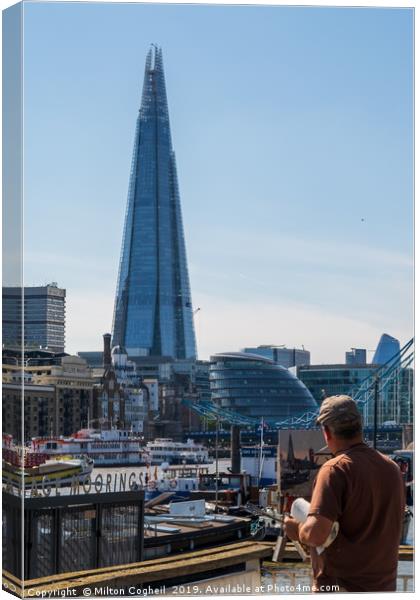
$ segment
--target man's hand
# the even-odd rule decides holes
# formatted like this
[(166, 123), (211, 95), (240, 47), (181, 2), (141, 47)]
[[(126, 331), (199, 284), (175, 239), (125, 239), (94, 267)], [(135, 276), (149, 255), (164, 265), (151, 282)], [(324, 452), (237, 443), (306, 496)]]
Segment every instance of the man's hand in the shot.
[(309, 546), (322, 546), (330, 534), (333, 522), (326, 518), (319, 515), (310, 515), (303, 524), (291, 517), (285, 517), (284, 523), (286, 536), (291, 540), (298, 541)]
[(293, 518), (291, 517), (285, 517), (284, 524), (285, 528), (285, 532), (287, 536), (290, 540), (298, 541), (299, 539), (299, 522)]

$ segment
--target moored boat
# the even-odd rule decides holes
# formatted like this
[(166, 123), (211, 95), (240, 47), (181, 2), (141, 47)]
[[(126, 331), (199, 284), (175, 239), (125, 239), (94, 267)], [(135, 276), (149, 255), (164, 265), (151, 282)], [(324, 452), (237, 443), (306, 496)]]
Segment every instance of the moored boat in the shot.
[(175, 464), (210, 464), (208, 451), (206, 447), (202, 445), (196, 444), (193, 440), (189, 439), (185, 443), (181, 442), (176, 442), (169, 438), (158, 438), (153, 441), (147, 443), (144, 453), (144, 460), (150, 464), (155, 465), (161, 465), (162, 463)]
[(91, 474), (93, 467), (93, 460), (85, 456), (58, 455), (51, 458), (48, 454), (31, 450), (27, 448), (14, 445), (9, 436), (5, 442), (3, 438), (2, 482), (7, 486), (38, 489), (47, 485), (54, 485), (58, 487), (66, 486), (82, 481)]
[(33, 438), (31, 442), (32, 451), (43, 453), (51, 457), (59, 456), (65, 454), (74, 457), (84, 455), (93, 460), (95, 467), (129, 465), (138, 466), (144, 464), (142, 459), (143, 439), (135, 436), (130, 431), (118, 429), (102, 430), (89, 428), (80, 430), (72, 436), (66, 437)]

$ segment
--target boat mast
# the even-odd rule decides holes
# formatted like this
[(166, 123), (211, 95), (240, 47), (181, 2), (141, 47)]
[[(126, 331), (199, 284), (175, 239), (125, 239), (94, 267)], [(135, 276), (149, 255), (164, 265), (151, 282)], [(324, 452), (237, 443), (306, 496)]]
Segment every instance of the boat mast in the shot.
[(261, 418), (260, 431), (260, 448), (259, 459), (258, 480), (258, 487), (259, 487), (262, 476), (263, 464), (264, 455), (263, 457), (264, 436), (264, 420), (262, 416)]
[(215, 453), (216, 468), (215, 489), (215, 513), (217, 513), (218, 507), (218, 503), (219, 481), (219, 453), (218, 449), (219, 443), (219, 417), (217, 414), (216, 420)]

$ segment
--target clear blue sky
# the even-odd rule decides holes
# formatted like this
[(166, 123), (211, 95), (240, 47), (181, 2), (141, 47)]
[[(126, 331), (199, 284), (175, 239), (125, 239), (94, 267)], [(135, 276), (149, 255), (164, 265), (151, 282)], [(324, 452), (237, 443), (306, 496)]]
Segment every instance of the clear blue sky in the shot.
[(412, 11), (408, 9), (370, 9), (109, 4), (25, 4), (25, 284), (32, 285), (55, 280), (68, 291), (67, 351), (100, 349), (102, 333), (110, 330), (135, 125), (140, 99), (145, 56), (151, 41), (163, 48), (173, 141), (176, 153), (194, 306), (201, 307), (196, 322), (200, 357), (249, 345), (269, 343), (303, 346), (311, 350), (314, 362), (340, 362), (351, 345), (373, 349), (383, 331), (407, 341), (412, 331), (412, 267), (413, 151), (412, 84), (413, 64)]

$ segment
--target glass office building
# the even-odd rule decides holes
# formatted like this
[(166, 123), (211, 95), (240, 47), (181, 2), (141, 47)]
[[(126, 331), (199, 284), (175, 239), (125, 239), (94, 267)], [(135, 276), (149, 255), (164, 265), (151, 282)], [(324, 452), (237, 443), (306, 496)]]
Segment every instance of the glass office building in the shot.
[(243, 349), (242, 352), (250, 353), (268, 358), (286, 368), (303, 365), (310, 365), (310, 352), (302, 348), (287, 348), (284, 346), (277, 346), (261, 345), (257, 347), (248, 347)]
[(3, 311), (2, 332), (3, 345), (7, 348), (21, 348), (22, 341), (26, 349), (34, 349), (43, 348), (57, 353), (64, 352), (65, 346), (65, 312), (66, 290), (58, 287), (55, 282), (45, 286), (21, 287), (2, 287), (2, 294)]
[(384, 364), (391, 359), (397, 355), (400, 351), (400, 342), (395, 338), (387, 334), (383, 334), (381, 337), (376, 350), (373, 358), (372, 363), (378, 365)]
[(352, 348), (351, 350), (345, 353), (345, 365), (365, 365), (367, 361), (366, 349), (356, 348)]
[(307, 387), (318, 404), (320, 404), (325, 397), (342, 394), (353, 396), (360, 387), (363, 381), (371, 375), (375, 371), (377, 367), (372, 365), (364, 365), (332, 364), (330, 365), (315, 365), (298, 367), (297, 372), (297, 376)]
[[(315, 365), (298, 367), (297, 375), (311, 393), (319, 405), (325, 397), (341, 394), (353, 396), (358, 392), (364, 382), (377, 371), (378, 366), (371, 364), (362, 365), (333, 364), (329, 365)], [(394, 421), (399, 424), (413, 423), (413, 368), (400, 368), (397, 378), (392, 378), (380, 393), (378, 409), (378, 418), (380, 424), (386, 421)], [(369, 425), (373, 418), (373, 405), (371, 405), (369, 416)]]
[(197, 357), (191, 298), (174, 151), (172, 145), (161, 48), (152, 46), (147, 56), (146, 62), (141, 106), (137, 121), (122, 248), (114, 312), (112, 344), (124, 347), (130, 357), (155, 356), (164, 356), (180, 359)]
[(308, 390), (302, 382), (286, 369), (270, 359), (248, 353), (228, 353), (211, 356), (210, 375), (210, 384), (212, 396), (212, 400), (222, 407), (231, 409), (246, 416), (261, 418), (270, 423), (274, 423), (282, 419), (300, 415), (306, 412), (318, 409), (316, 403)]

